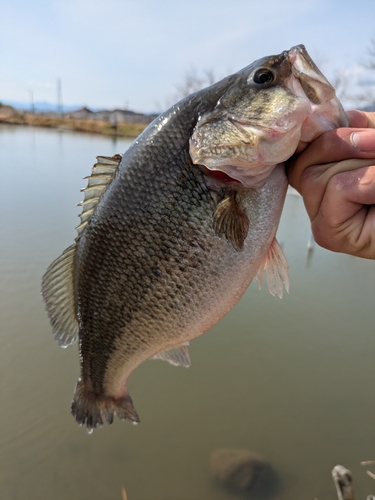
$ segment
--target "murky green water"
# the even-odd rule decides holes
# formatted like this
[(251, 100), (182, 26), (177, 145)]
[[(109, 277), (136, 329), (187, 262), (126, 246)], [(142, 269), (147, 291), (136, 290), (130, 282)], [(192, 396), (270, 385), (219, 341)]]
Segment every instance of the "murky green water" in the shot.
[(281, 500), (336, 499), (329, 471), (339, 462), (353, 471), (358, 499), (375, 492), (375, 484), (358, 462), (375, 458), (375, 263), (325, 251), (316, 247), (311, 256), (306, 255), (309, 226), (300, 197), (288, 196), (279, 234), (290, 265), (291, 293), (280, 301), (252, 285), (240, 303), (217, 326), (191, 344), (192, 367), (188, 370), (157, 361), (145, 362), (131, 377), (129, 387), (142, 421), (138, 427), (118, 420), (90, 435), (76, 424), (69, 411), (72, 394), (79, 371), (76, 346), (63, 350), (54, 342), (40, 295), (40, 279), (46, 268), (74, 239), (81, 189), (97, 154), (108, 155), (125, 151), (129, 141), (58, 131), (0, 126), (0, 230), (1, 278), (0, 394), (0, 498), (6, 500), (120, 500), (122, 485), (126, 488), (129, 500), (228, 500), (238, 498), (212, 481), (208, 467), (208, 455), (218, 447), (242, 447), (258, 452), (269, 459), (278, 477), (278, 486), (270, 498)]

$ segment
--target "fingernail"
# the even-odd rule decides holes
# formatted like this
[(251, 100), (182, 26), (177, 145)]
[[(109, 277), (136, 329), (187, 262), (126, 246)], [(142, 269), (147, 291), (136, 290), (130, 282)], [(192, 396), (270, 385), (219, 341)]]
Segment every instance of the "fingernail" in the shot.
[(353, 145), (358, 149), (364, 152), (375, 152), (375, 129), (373, 130), (366, 130), (355, 132), (351, 134), (350, 139)]

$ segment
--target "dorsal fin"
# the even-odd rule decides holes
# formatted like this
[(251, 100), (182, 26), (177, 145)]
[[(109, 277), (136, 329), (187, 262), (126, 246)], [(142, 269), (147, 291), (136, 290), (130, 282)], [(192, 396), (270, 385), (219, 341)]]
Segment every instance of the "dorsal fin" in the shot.
[[(76, 243), (66, 249), (61, 256), (50, 265), (42, 280), (42, 294), (53, 329), (54, 336), (61, 347), (66, 347), (76, 342), (78, 338), (79, 326), (76, 314), (74, 287), (75, 257)], [(93, 166), (91, 175), (87, 177), (89, 185), (84, 189), (85, 199), (78, 205), (82, 206), (81, 223), (78, 227), (77, 242), (94, 211), (102, 195), (112, 181), (121, 160), (121, 155), (116, 155), (111, 157), (97, 156), (97, 163)]]
[(84, 200), (77, 205), (82, 207), (82, 212), (80, 215), (81, 221), (80, 225), (76, 228), (78, 233), (76, 240), (77, 242), (94, 211), (101, 197), (114, 178), (116, 172), (122, 156), (118, 154), (111, 157), (99, 156), (97, 158), (97, 163), (93, 166), (91, 175), (84, 178), (88, 180), (87, 187), (81, 190), (84, 192)]
[(158, 359), (166, 361), (175, 366), (183, 366), (188, 368), (191, 364), (190, 359), (188, 347), (188, 343), (183, 344), (183, 345), (173, 348), (161, 351), (152, 357), (152, 359)]

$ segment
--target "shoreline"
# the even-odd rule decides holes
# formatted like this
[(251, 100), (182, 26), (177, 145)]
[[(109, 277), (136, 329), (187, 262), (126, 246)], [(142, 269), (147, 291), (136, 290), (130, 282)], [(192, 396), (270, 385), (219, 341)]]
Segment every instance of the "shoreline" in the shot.
[(107, 121), (89, 120), (74, 118), (70, 118), (62, 116), (50, 116), (27, 113), (24, 112), (2, 115), (0, 110), (0, 124), (32, 126), (67, 130), (72, 131), (84, 132), (103, 135), (130, 138), (136, 138), (149, 125), (142, 123), (128, 123), (124, 122), (113, 124)]

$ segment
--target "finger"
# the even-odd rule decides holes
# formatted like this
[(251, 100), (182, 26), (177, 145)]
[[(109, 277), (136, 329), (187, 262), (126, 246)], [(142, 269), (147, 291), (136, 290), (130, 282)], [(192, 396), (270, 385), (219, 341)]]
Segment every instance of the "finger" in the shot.
[(346, 112), (347, 116), (349, 120), (350, 127), (361, 128), (375, 128), (375, 112), (365, 112), (357, 110), (350, 110)]
[(287, 172), (289, 181), (291, 185), (301, 192), (301, 186), (302, 176), (305, 170), (312, 166), (340, 161), (349, 158), (375, 158), (375, 129), (362, 129), (342, 128), (329, 131), (323, 134), (319, 137), (306, 149), (301, 154), (287, 162)]
[(330, 223), (334, 226), (339, 226), (345, 221), (349, 219), (358, 208), (358, 205), (375, 205), (375, 164), (352, 171), (341, 172), (331, 178), (327, 185), (327, 187), (322, 204), (322, 210), (325, 216), (328, 216)]
[(339, 173), (331, 179), (327, 186), (321, 205), (312, 223), (312, 227), (316, 241), (320, 245), (334, 251), (339, 251), (368, 258), (375, 258), (375, 165), (352, 171)]
[(368, 127), (373, 128), (375, 128), (375, 112), (365, 112), (365, 114), (367, 117), (368, 123)]
[[(359, 176), (358, 172), (362, 169), (370, 167), (375, 168), (374, 163), (374, 159), (351, 159), (340, 162), (311, 167), (305, 171), (304, 177), (301, 186), (301, 193), (304, 198), (305, 206), (311, 221), (314, 219), (319, 211), (324, 196), (326, 196), (328, 187), (334, 178), (334, 184), (337, 181), (343, 182), (346, 178), (351, 181)], [(342, 194), (338, 192), (341, 190), (337, 188), (337, 192), (333, 193), (334, 203), (338, 204), (338, 199), (344, 202)], [(364, 201), (357, 200), (358, 203), (368, 203)], [(370, 202), (375, 204), (375, 201)]]
[(366, 114), (364, 112), (357, 110), (350, 110), (345, 112), (348, 118), (350, 127), (359, 128), (367, 128), (368, 126), (368, 122)]

